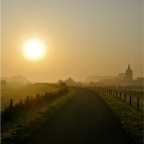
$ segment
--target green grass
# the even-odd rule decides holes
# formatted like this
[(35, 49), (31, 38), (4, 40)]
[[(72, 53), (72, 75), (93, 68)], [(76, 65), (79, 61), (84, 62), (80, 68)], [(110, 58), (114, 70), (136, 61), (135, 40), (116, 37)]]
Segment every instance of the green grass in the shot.
[(41, 95), (45, 94), (47, 92), (55, 90), (59, 88), (60, 87), (59, 85), (49, 84), (30, 84), (23, 87), (19, 88), (2, 88), (1, 91), (1, 107), (2, 109), (9, 105), (10, 99), (13, 99), (14, 101), (14, 103), (18, 103), (20, 99), (22, 100), (26, 99), (27, 96), (30, 96), (35, 97), (37, 93), (38, 94), (39, 93)]
[(112, 110), (114, 113), (119, 119), (121, 123), (124, 128), (128, 133), (131, 137), (133, 137), (138, 144), (143, 144), (143, 134), (144, 130), (143, 132), (144, 125), (143, 112), (141, 111), (136, 110), (134, 107), (130, 106), (128, 105), (130, 104), (123, 102), (125, 101), (120, 100), (113, 96), (103, 93), (99, 91), (96, 91), (99, 95)]
[(69, 89), (68, 93), (65, 94), (58, 98), (52, 102), (48, 104), (46, 104), (37, 109), (36, 109), (33, 111), (31, 111), (23, 115), (16, 121), (11, 123), (7, 123), (3, 129), (2, 132), (2, 142), (8, 144), (17, 142), (18, 143), (21, 141), (28, 139), (32, 134), (33, 133), (39, 129), (45, 122), (50, 121), (53, 116), (56, 112), (57, 111), (66, 103), (75, 96), (75, 90), (73, 89)]

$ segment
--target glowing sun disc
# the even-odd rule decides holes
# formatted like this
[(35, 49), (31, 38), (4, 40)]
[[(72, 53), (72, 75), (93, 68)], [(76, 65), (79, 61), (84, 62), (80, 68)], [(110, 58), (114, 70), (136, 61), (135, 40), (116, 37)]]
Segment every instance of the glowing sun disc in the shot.
[(44, 45), (40, 40), (36, 39), (32, 39), (27, 41), (24, 43), (24, 49), (23, 47), (25, 57), (30, 60), (38, 60), (43, 58), (45, 54), (45, 46)]

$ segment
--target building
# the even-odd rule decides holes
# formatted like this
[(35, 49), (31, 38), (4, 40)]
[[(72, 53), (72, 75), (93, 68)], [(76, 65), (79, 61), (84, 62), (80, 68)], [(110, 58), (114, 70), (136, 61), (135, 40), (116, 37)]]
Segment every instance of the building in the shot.
[(133, 72), (130, 67), (130, 65), (129, 63), (127, 70), (126, 69), (124, 80), (125, 84), (131, 84), (133, 80)]
[(124, 80), (125, 76), (125, 73), (119, 73), (117, 77), (118, 80)]
[(122, 86), (130, 85), (134, 85), (133, 74), (133, 72), (130, 66), (130, 64), (129, 64), (127, 69), (126, 69), (125, 73), (121, 73), (117, 76), (116, 81), (116, 85), (124, 85)]

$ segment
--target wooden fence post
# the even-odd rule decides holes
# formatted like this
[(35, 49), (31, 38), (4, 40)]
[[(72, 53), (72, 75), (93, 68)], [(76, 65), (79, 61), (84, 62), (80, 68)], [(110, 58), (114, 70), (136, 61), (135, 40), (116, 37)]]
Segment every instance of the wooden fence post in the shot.
[(129, 104), (131, 105), (132, 99), (131, 101), (131, 96), (130, 94)]
[(27, 96), (26, 102), (27, 104), (29, 100), (29, 96)]
[(14, 107), (13, 106), (13, 99), (11, 99), (10, 102), (10, 108)]
[(137, 108), (139, 111), (139, 98), (137, 96)]

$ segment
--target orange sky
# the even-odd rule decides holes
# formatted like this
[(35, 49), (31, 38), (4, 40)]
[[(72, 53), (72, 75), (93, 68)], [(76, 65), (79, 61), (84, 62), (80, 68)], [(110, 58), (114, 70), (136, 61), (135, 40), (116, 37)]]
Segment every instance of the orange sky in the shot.
[[(140, 76), (144, 76), (143, 71), (144, 70), (143, 63), (144, 60), (143, 55), (143, 0), (122, 0), (118, 1), (114, 0), (71, 0), (73, 1), (65, 0), (36, 0), (32, 1), (28, 0), (1, 0), (1, 38), (2, 36), (1, 42), (2, 64), (1, 69), (2, 76), (11, 76), (19, 74), (24, 76), (33, 81), (37, 81), (54, 82), (60, 79), (66, 79), (67, 77), (71, 77), (78, 81), (83, 81), (88, 75), (108, 75), (117, 76), (119, 72), (125, 72), (129, 62), (134, 73), (134, 78)], [(22, 48), (25, 41), (32, 38), (38, 38), (44, 42), (47, 50), (46, 56), (44, 59), (37, 61), (33, 61), (26, 60), (23, 54)]]

